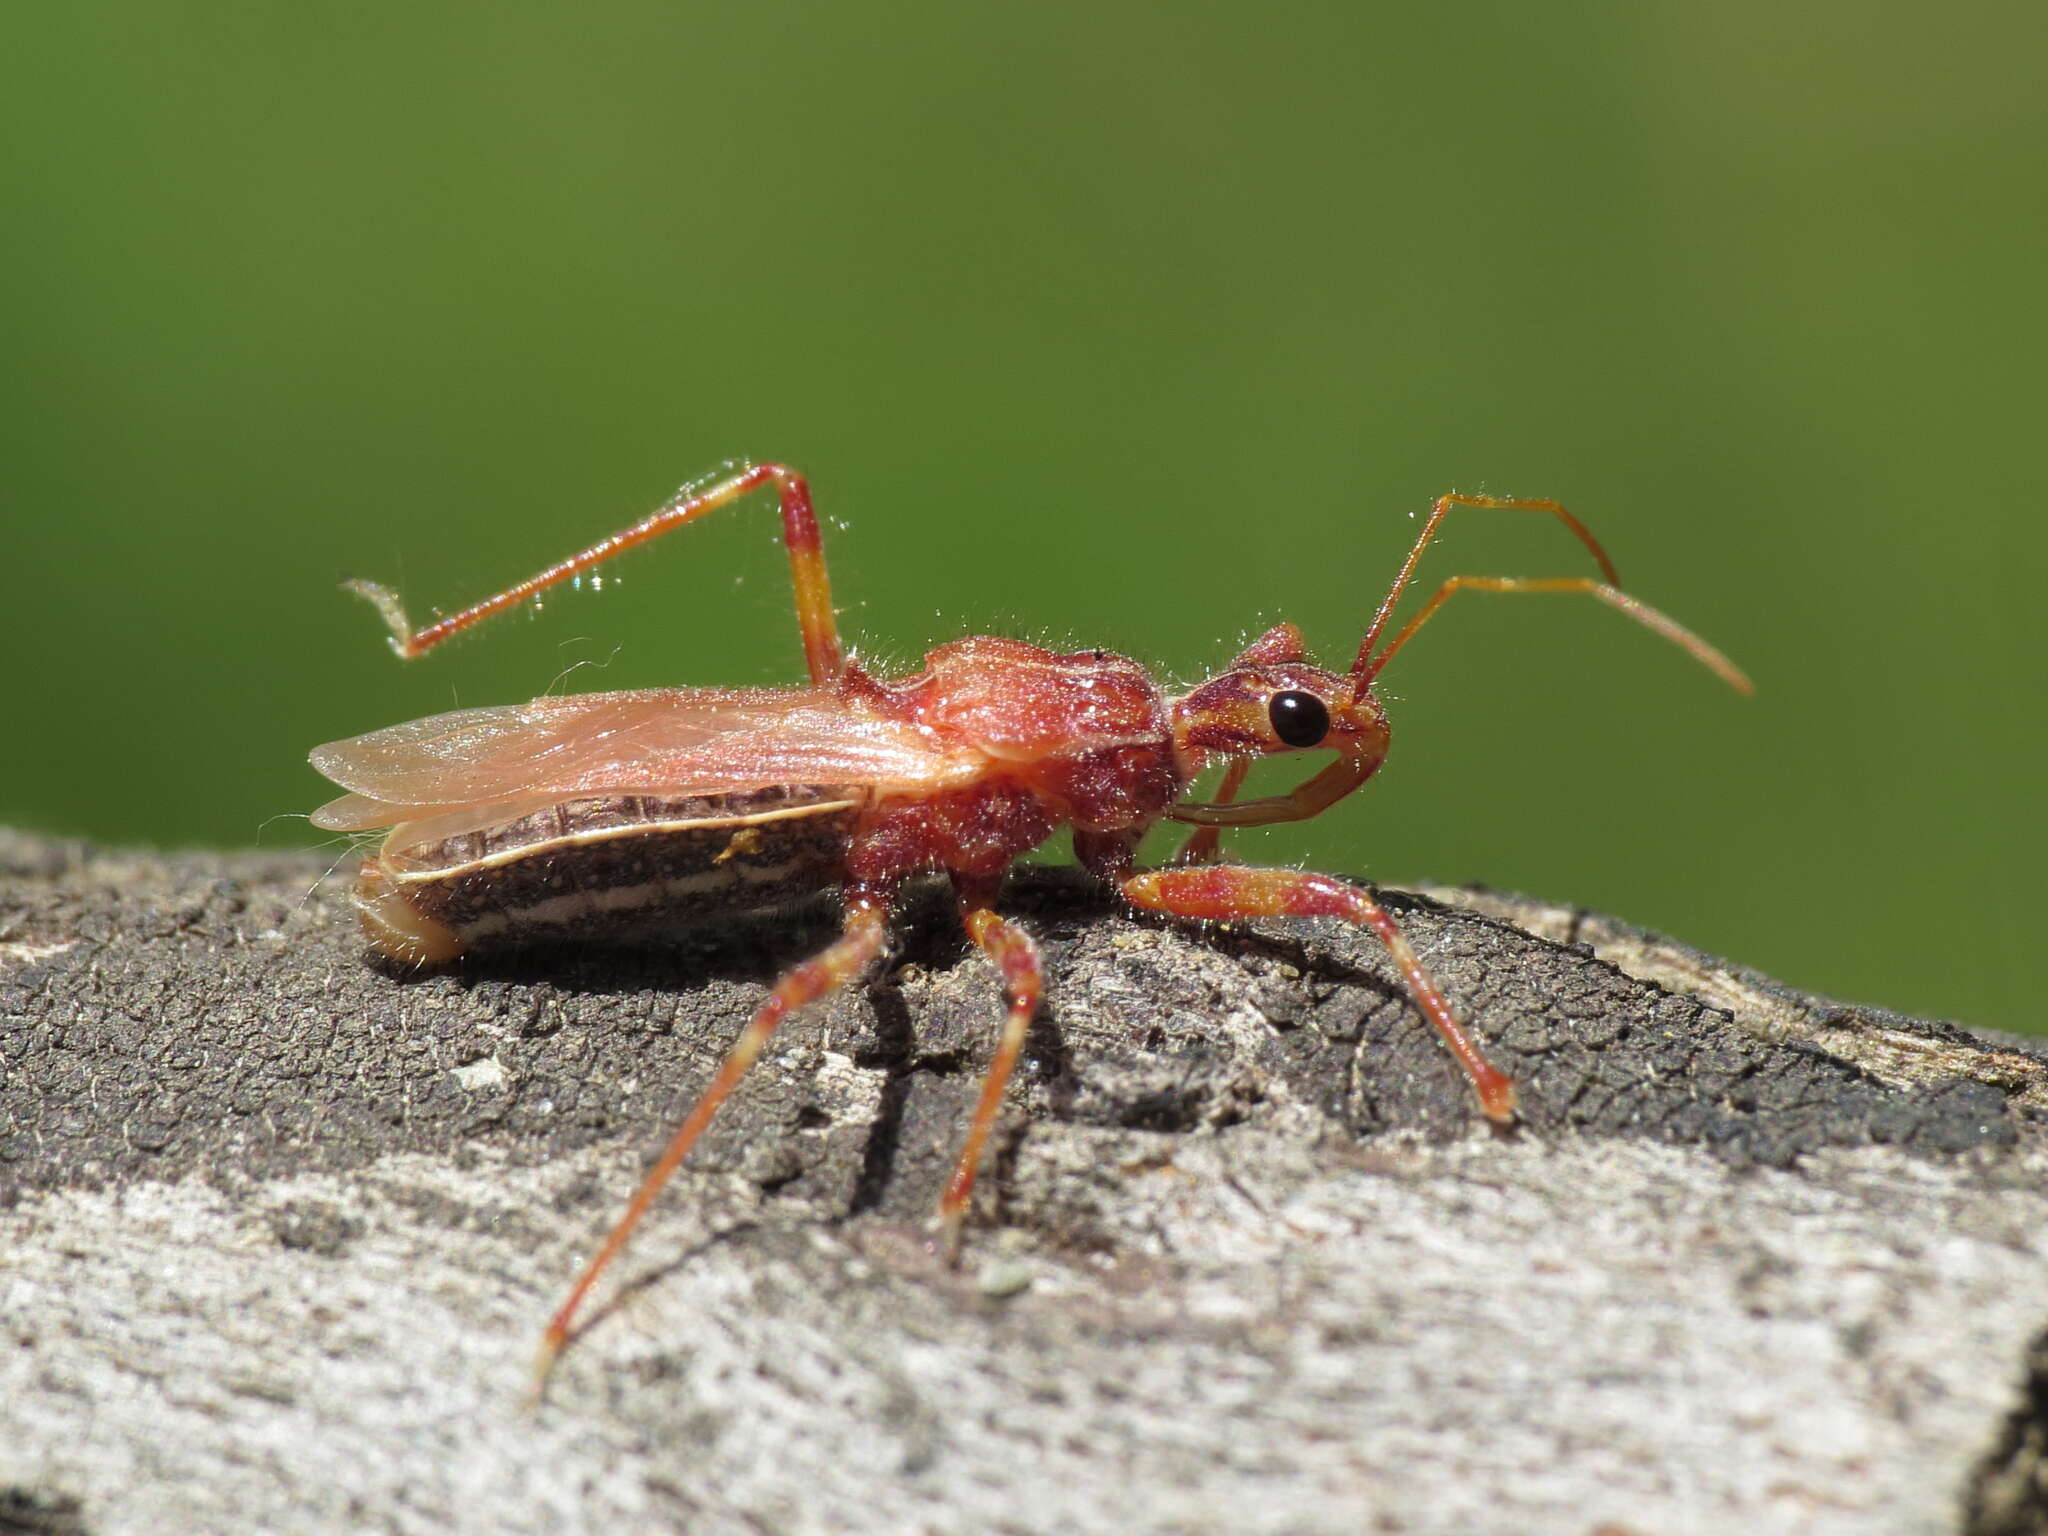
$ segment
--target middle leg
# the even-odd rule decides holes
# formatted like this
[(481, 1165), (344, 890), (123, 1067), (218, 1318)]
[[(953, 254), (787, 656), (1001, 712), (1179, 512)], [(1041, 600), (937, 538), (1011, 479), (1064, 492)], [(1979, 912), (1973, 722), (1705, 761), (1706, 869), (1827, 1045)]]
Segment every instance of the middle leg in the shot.
[(996, 883), (955, 876), (956, 893), (963, 923), (976, 945), (1000, 971), (1009, 1006), (995, 1055), (985, 1075), (973, 1118), (937, 1211), (947, 1258), (957, 1260), (962, 1226), (970, 1205), (977, 1168), (1023, 1046), (1042, 991), (1042, 969), (1035, 944), (1025, 931), (992, 910)]

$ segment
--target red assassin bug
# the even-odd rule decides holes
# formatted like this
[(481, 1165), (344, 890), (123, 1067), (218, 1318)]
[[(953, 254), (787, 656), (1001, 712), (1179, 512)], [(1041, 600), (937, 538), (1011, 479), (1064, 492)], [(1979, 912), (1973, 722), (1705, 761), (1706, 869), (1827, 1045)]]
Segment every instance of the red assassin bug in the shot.
[[(778, 1024), (792, 1011), (858, 978), (883, 952), (888, 916), (907, 877), (936, 870), (949, 875), (967, 933), (1000, 972), (1009, 1008), (938, 1217), (949, 1252), (956, 1250), (978, 1163), (1040, 996), (1041, 970), (1032, 939), (994, 909), (1008, 865), (1069, 824), (1080, 863), (1138, 907), (1195, 920), (1322, 916), (1370, 927), (1394, 958), (1414, 999), (1473, 1083), (1482, 1113), (1501, 1124), (1514, 1118), (1515, 1088), (1468, 1037), (1395, 923), (1365, 889), (1316, 873), (1215, 864), (1221, 830), (1315, 817), (1362, 785), (1385, 759), (1390, 731), (1372, 684), (1393, 656), (1457, 591), (1583, 592), (1670, 638), (1742, 692), (1751, 685), (1722, 654), (1668, 617), (1620, 591), (1614, 566), (1589, 532), (1557, 501), (1440, 496), (1344, 674), (1310, 666), (1299, 629), (1285, 622), (1263, 633), (1217, 676), (1176, 698), (1131, 660), (1099, 649), (1065, 654), (1006, 638), (972, 637), (939, 646), (912, 677), (876, 679), (840, 646), (817, 522), (804, 478), (780, 464), (744, 464), (682, 493), (639, 523), (469, 608), (415, 632), (393, 592), (368, 581), (348, 585), (379, 608), (401, 657), (417, 657), (458, 632), (765, 485), (776, 485), (810, 683), (807, 689), (662, 689), (557, 697), (420, 719), (315, 749), (311, 763), (349, 792), (313, 814), (315, 825), (340, 831), (391, 829), (359, 873), (354, 897), (371, 946), (401, 963), (444, 964), (479, 944), (577, 934), (630, 916), (719, 917), (838, 886), (845, 914), (842, 937), (777, 982), (545, 1330), (541, 1377), (565, 1345), (580, 1304)], [(1443, 518), (1454, 506), (1542, 511), (1559, 519), (1594, 556), (1605, 579), (1453, 576), (1382, 646), (1392, 613)], [(1249, 764), (1264, 754), (1333, 751), (1336, 759), (1283, 796), (1236, 800)], [(1134, 860), (1140, 838), (1162, 818), (1197, 827), (1174, 865), (1140, 871)], [(1208, 760), (1228, 763), (1214, 800), (1184, 799)]]

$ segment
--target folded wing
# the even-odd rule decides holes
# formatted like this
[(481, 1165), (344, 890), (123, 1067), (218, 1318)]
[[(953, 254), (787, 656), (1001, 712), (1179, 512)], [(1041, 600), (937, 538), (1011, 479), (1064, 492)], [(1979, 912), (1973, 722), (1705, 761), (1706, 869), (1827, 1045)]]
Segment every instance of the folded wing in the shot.
[(461, 808), (612, 793), (719, 794), (783, 785), (838, 785), (879, 789), (936, 787), (963, 771), (914, 726), (869, 714), (822, 690), (659, 689), (543, 698), (521, 705), (464, 710), (421, 719), (319, 747), (309, 755), (314, 768), (351, 793), (314, 812), (313, 824), (333, 830), (360, 830), (413, 821)]

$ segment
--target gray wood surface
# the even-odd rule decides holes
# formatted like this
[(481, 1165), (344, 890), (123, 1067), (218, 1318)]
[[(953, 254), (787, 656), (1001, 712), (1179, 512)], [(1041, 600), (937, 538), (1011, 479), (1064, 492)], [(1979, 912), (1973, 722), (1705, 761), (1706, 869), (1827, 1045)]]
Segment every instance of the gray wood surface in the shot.
[(1916, 1532), (2041, 1530), (2048, 1395), (2048, 1059), (2019, 1043), (1814, 999), (1607, 918), (1485, 893), (1387, 894), (1444, 989), (1523, 1087), (1524, 1124), (1493, 1131), (1368, 937), (1305, 924), (1193, 933), (1123, 915), (1071, 871), (1021, 873), (1009, 905), (1044, 942), (1052, 985), (958, 1271), (933, 1256), (926, 1226), (996, 1028), (999, 990), (936, 896), (914, 904), (883, 974), (788, 1026), (637, 1240), (537, 1412), (523, 1398), (540, 1326), (770, 979), (831, 934), (829, 908), (618, 950), (559, 951), (410, 976), (365, 961), (337, 881), (304, 855), (137, 857), (0, 833), (0, 1531), (525, 1530), (1180, 1532)]

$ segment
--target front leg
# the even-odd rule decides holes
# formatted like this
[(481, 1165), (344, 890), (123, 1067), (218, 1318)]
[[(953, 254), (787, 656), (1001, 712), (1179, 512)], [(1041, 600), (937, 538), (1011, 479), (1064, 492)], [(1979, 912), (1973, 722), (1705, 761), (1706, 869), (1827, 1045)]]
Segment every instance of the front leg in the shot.
[(1415, 1002), (1427, 1015), (1473, 1083), (1483, 1113), (1496, 1124), (1511, 1122), (1517, 1098), (1512, 1080), (1489, 1063), (1455, 1017), (1394, 920), (1362, 889), (1334, 878), (1306, 872), (1224, 865), (1171, 868), (1129, 875), (1118, 882), (1125, 896), (1136, 906), (1195, 920), (1224, 921), (1262, 917), (1330, 917), (1371, 928), (1393, 957)]

